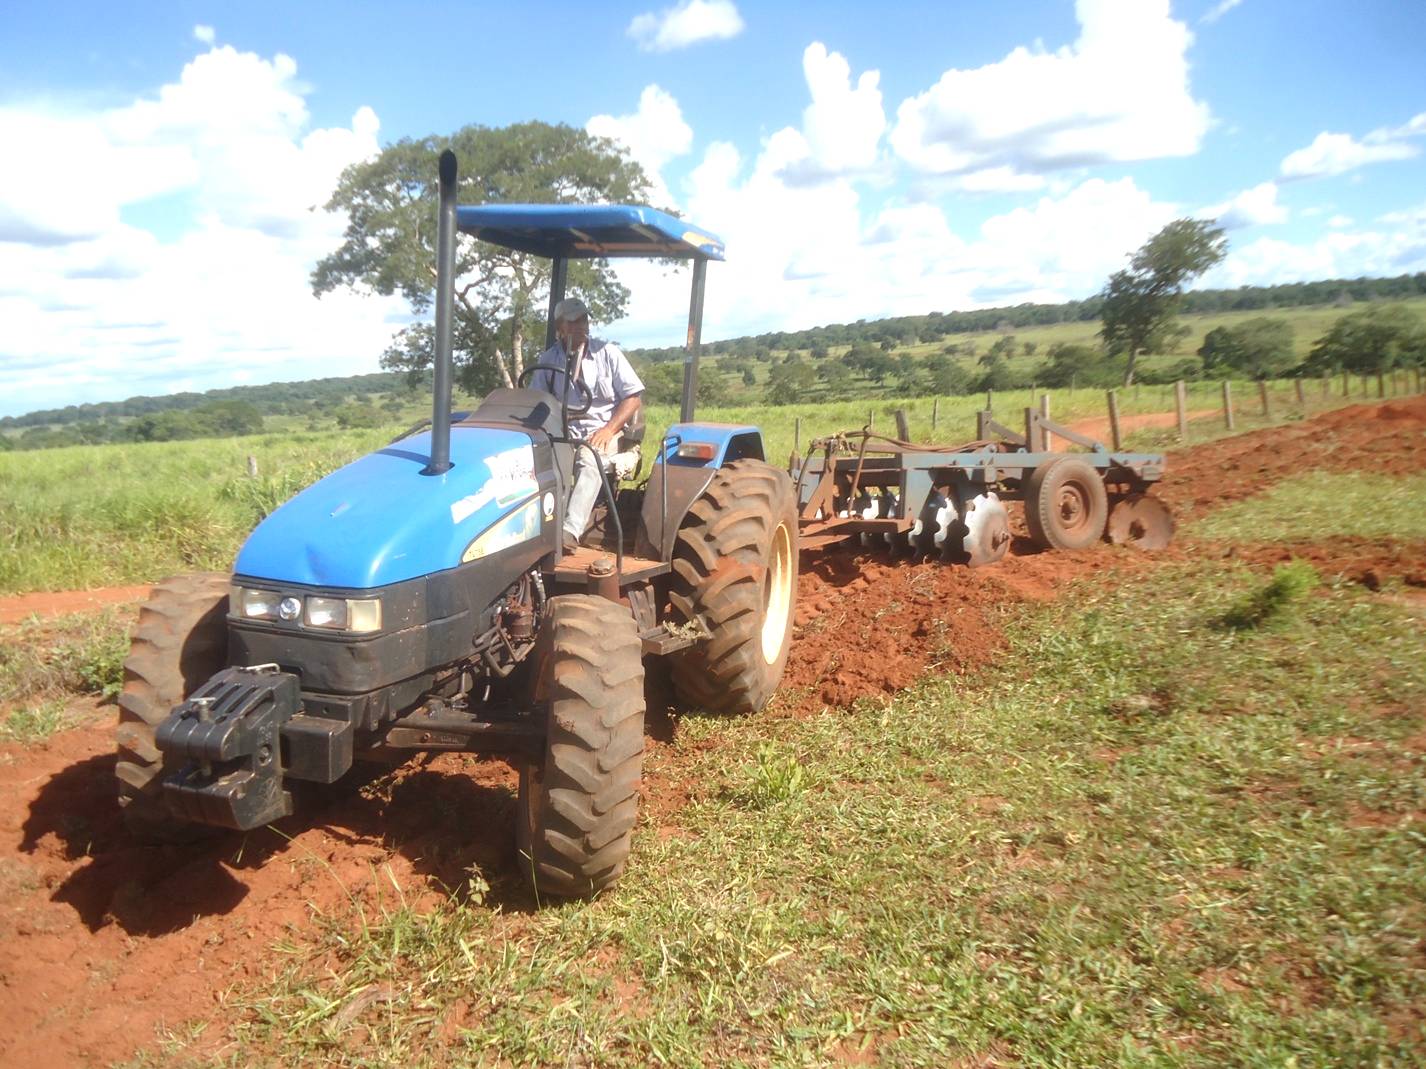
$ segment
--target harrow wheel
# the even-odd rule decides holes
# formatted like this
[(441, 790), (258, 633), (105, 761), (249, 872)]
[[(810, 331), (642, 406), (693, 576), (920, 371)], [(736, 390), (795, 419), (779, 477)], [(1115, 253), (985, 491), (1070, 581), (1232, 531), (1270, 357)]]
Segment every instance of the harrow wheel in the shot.
[(675, 615), (686, 621), (701, 620), (709, 636), (672, 659), (672, 682), (681, 703), (718, 714), (757, 712), (767, 703), (782, 677), (791, 643), (798, 571), (797, 518), (793, 488), (787, 474), (758, 460), (738, 460), (717, 472), (705, 493), (693, 504), (675, 539), (670, 599)]
[(551, 702), (543, 762), (520, 766), (516, 838), (522, 867), (539, 895), (588, 898), (614, 882), (624, 870), (635, 826), (644, 742), (644, 675), (638, 629), (631, 612), (619, 604), (594, 595), (576, 594), (552, 597), (540, 646), (543, 660), (539, 687)]
[(1145, 550), (1158, 550), (1166, 547), (1172, 539), (1175, 529), (1174, 521), (1166, 505), (1159, 499), (1148, 494), (1137, 493), (1126, 496), (1116, 502), (1110, 511), (1105, 535), (1112, 544), (1130, 545)]
[(1027, 481), (1025, 489), (1025, 516), (1031, 539), (1042, 548), (1068, 551), (1088, 548), (1099, 540), (1105, 529), (1108, 510), (1107, 494), (1100, 476), (1091, 465), (1074, 456), (1064, 456), (1052, 460), (1036, 468)]

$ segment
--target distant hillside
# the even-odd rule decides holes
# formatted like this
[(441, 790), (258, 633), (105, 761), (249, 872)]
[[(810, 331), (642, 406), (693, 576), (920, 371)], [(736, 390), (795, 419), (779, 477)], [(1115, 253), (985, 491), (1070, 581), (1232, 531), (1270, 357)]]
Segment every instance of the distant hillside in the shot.
[[(920, 382), (923, 362), (938, 352), (955, 353), (965, 368), (975, 370), (975, 344), (941, 346), (948, 335), (1020, 332), (1017, 348), (1001, 342), (1019, 378), (1036, 381), (1035, 350), (1046, 353), (1058, 342), (1093, 346), (1102, 301), (1097, 297), (1058, 304), (1032, 304), (837, 324), (721, 340), (704, 345), (707, 356), (734, 358), (711, 367), (700, 390), (700, 404), (761, 401), (769, 388), (773, 352), (824, 357), (832, 350), (901, 350), (899, 371), (853, 363), (850, 379), (824, 368), (811, 396), (837, 397), (851, 387), (863, 394), (892, 389), (887, 376), (897, 379), (901, 393), (917, 385), (947, 394), (970, 382), (970, 375), (942, 373), (938, 382)], [(162, 440), (247, 433), (278, 427), (369, 426), (406, 417), (417, 406), (428, 403), (431, 377), (387, 372), (293, 382), (282, 382), (70, 406), (0, 418), (0, 448), (31, 448), (121, 440)], [(1264, 287), (1193, 291), (1185, 295), (1183, 314), (1206, 319), (1271, 309), (1300, 309), (1290, 315), (1311, 329), (1356, 302), (1426, 297), (1426, 272), (1383, 279), (1331, 280)], [(675, 367), (652, 367), (682, 358), (681, 348), (630, 350), (656, 401), (678, 398)], [(1301, 328), (1295, 344), (1302, 354), (1316, 336)], [(807, 385), (793, 383), (787, 389), (806, 397)], [(1174, 367), (1173, 375), (1193, 377), (1186, 369)], [(1192, 354), (1197, 343), (1179, 353)]]
[[(1097, 295), (1088, 299), (1057, 304), (1027, 304), (978, 310), (928, 314), (814, 327), (794, 332), (781, 331), (709, 343), (704, 349), (714, 355), (752, 355), (758, 350), (810, 350), (862, 344), (905, 346), (938, 341), (948, 335), (1008, 330), (1065, 323), (1098, 321), (1103, 300)], [(1345, 306), (1362, 301), (1411, 298), (1426, 295), (1426, 272), (1383, 279), (1330, 280), (1261, 287), (1246, 286), (1229, 290), (1203, 290), (1186, 292), (1181, 312), (1189, 315), (1326, 305)], [(681, 348), (636, 350), (637, 354), (653, 362), (680, 358)]]
[(406, 372), (384, 372), (362, 375), (215, 389), (200, 393), (186, 392), (160, 396), (137, 396), (121, 401), (66, 406), (60, 409), (39, 410), (19, 416), (0, 417), (0, 431), (39, 426), (58, 426), (155, 415), (163, 412), (188, 411), (230, 402), (247, 403), (267, 414), (299, 414), (318, 404), (339, 404), (355, 398), (383, 396), (406, 390), (430, 390), (430, 375), (412, 382)]

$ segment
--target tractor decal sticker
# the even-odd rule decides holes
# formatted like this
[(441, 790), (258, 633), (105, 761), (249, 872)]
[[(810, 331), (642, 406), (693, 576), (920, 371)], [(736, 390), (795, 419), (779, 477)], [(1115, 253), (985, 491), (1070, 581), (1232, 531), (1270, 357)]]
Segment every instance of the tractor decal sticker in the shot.
[(487, 458), (486, 463), (491, 471), (491, 479), (488, 485), (493, 491), (497, 503), (503, 506), (538, 492), (538, 484), (534, 470), (534, 453), (533, 444), (528, 442)]
[(537, 493), (538, 484), (534, 471), (533, 444), (527, 443), (488, 457), (485, 462), (492, 475), (480, 490), (457, 500), (449, 506), (453, 524), (459, 525), (492, 501), (503, 507)]
[(523, 506), (517, 508), (489, 528), (467, 546), (461, 557), (461, 563), (467, 563), (537, 537), (541, 530), (540, 506), (538, 500), (532, 499)]

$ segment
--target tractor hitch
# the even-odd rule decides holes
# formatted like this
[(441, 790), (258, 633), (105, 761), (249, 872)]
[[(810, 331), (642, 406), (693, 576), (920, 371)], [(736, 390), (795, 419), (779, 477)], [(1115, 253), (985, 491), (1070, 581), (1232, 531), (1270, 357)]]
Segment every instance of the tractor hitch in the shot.
[(291, 794), (283, 788), (280, 734), (284, 725), (298, 714), (301, 702), (298, 676), (278, 670), (276, 664), (253, 667), (229, 667), (217, 673), (190, 698), (176, 707), (156, 732), (157, 749), (185, 761), (182, 768), (162, 781), (168, 809), (184, 820), (242, 830), (258, 827), (292, 813)]

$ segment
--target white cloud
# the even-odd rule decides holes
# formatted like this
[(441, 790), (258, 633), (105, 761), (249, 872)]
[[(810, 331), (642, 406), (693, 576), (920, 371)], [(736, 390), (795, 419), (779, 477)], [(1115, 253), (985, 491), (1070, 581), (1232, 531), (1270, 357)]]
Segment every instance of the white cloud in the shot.
[(194, 25), (192, 32), (194, 39), (204, 44), (211, 45), (215, 43), (215, 31), (214, 27), (202, 24)]
[(877, 161), (881, 137), (886, 125), (877, 70), (863, 72), (852, 86), (850, 65), (843, 55), (828, 51), (821, 42), (814, 42), (804, 50), (803, 70), (812, 101), (804, 111), (800, 148), (805, 153), (791, 168), (802, 168), (805, 176), (812, 177), (870, 171)]
[[(790, 126), (774, 133), (750, 162), (731, 143), (711, 143), (684, 185), (681, 208), (692, 221), (719, 234), (727, 243), (729, 260), (709, 271), (704, 336), (714, 338), (863, 318), (1031, 301), (1060, 301), (1094, 291), (1149, 236), (1177, 213), (1174, 206), (1156, 201), (1128, 177), (1114, 182), (1092, 179), (1040, 198), (1037, 203), (991, 218), (976, 232), (958, 232), (940, 206), (923, 200), (908, 203), (895, 198), (880, 207), (866, 204), (854, 175), (826, 173), (815, 183), (802, 182), (788, 165), (808, 162), (810, 141)], [(619, 274), (633, 292), (628, 319), (608, 326), (609, 334), (633, 345), (675, 345), (682, 334), (688, 283), (687, 272), (671, 275), (652, 264), (620, 263)]]
[(1426, 111), (1399, 127), (1374, 129), (1359, 141), (1349, 134), (1323, 131), (1307, 146), (1291, 153), (1282, 160), (1279, 171), (1284, 178), (1295, 179), (1336, 176), (1373, 163), (1404, 160), (1416, 157), (1421, 150), (1409, 140), (1426, 134)]
[(1391, 213), (1386, 227), (1349, 230), (1352, 221), (1340, 215), (1328, 223), (1335, 229), (1313, 241), (1297, 243), (1263, 237), (1242, 247), (1231, 249), (1227, 261), (1204, 278), (1204, 285), (1219, 286), (1258, 285), (1294, 281), (1371, 276), (1387, 277), (1426, 270), (1426, 202), (1404, 211)]
[(1197, 151), (1209, 124), (1208, 107), (1194, 99), (1189, 88), (1187, 50), (1193, 38), (1186, 26), (1170, 17), (1168, 0), (1078, 0), (1079, 40), (1054, 52), (1018, 47), (999, 62), (971, 70), (949, 69), (932, 88), (901, 103), (890, 138), (893, 148), (911, 166), (925, 172), (944, 175), (977, 175), (984, 188), (1002, 188), (995, 180), (1090, 164), (1189, 155)]
[(1213, 23), (1241, 4), (1244, 0), (1221, 0), (1201, 18), (1201, 22), (1206, 23)]
[(1328, 226), (1335, 229), (1340, 229), (1354, 225), (1353, 217), (1341, 214), (1335, 214), (1326, 221)]
[(644, 51), (665, 52), (684, 48), (703, 41), (729, 39), (738, 35), (745, 27), (733, 0), (684, 0), (676, 6), (635, 16), (625, 31)]
[[(198, 56), (156, 94), (117, 108), (57, 113), (12, 106), (0, 110), (0, 131), (17, 150), (8, 157), (54, 161), (36, 177), (0, 161), (0, 315), (7, 326), (0, 344), (0, 406), (7, 412), (163, 391), (190, 379), (198, 389), (227, 384), (246, 371), (264, 380), (373, 371), (392, 330), (383, 320), (400, 302), (345, 293), (313, 298), (308, 277), (315, 260), (339, 244), (344, 220), (319, 210), (343, 168), (376, 152), (379, 123), (371, 108), (359, 108), (348, 127), (312, 129), (294, 61), (279, 55), (269, 60), (223, 46)], [(142, 218), (164, 218), (161, 234), (125, 222), (128, 210), (142, 207)]]
[(1201, 217), (1214, 219), (1225, 229), (1238, 229), (1249, 226), (1286, 223), (1289, 215), (1288, 209), (1277, 202), (1278, 188), (1276, 182), (1268, 181), (1241, 192), (1227, 201), (1204, 208), (1198, 213)]
[(684, 119), (679, 105), (672, 95), (657, 85), (651, 84), (642, 91), (637, 109), (633, 114), (621, 116), (603, 114), (592, 117), (585, 126), (591, 135), (609, 138), (623, 145), (648, 174), (652, 183), (651, 199), (658, 205), (669, 206), (673, 199), (663, 180), (662, 169), (669, 161), (691, 151), (693, 131)]

